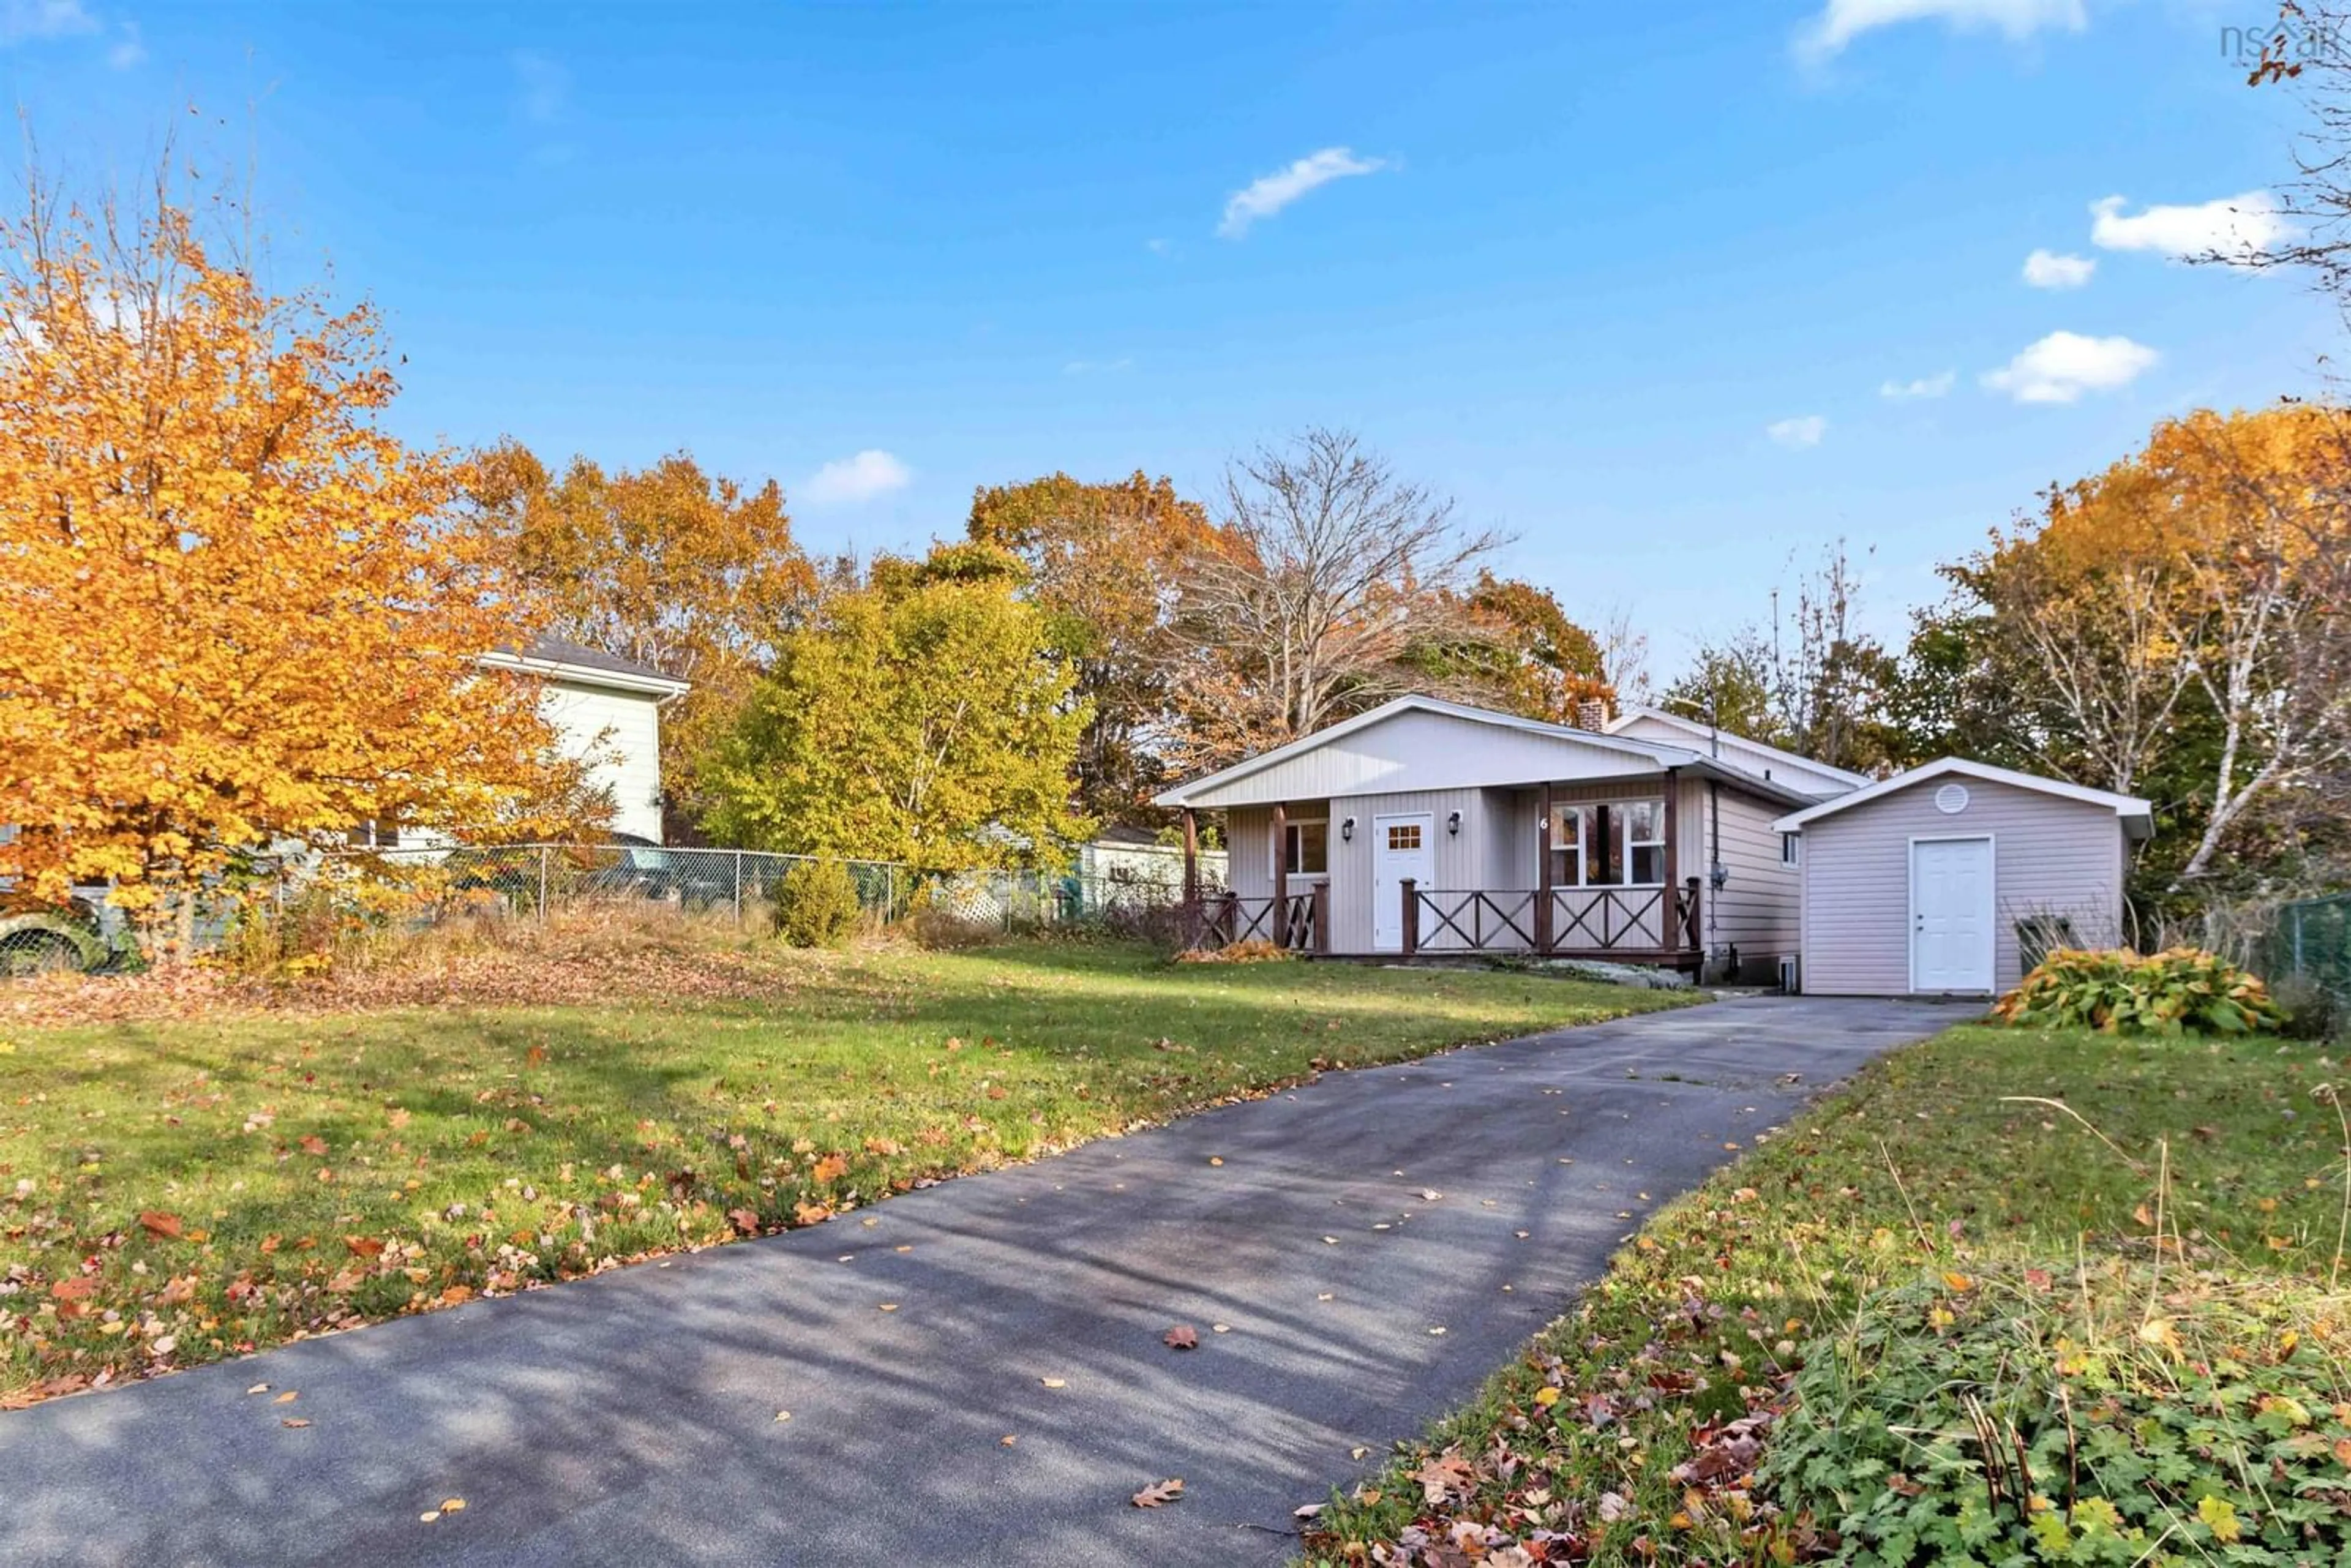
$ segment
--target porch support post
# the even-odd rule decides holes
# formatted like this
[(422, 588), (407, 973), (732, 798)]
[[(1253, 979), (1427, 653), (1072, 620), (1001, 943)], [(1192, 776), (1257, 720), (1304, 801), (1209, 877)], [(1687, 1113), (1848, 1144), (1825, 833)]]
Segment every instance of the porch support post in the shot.
[(1554, 809), (1553, 785), (1546, 780), (1539, 789), (1537, 844), (1539, 860), (1538, 891), (1533, 921), (1534, 945), (1538, 954), (1548, 954), (1552, 946), (1553, 885), (1552, 826)]
[(1400, 894), (1402, 901), (1401, 937), (1402, 956), (1407, 959), (1416, 956), (1419, 944), (1419, 926), (1416, 882), (1409, 877), (1400, 880)]
[(1675, 889), (1679, 887), (1677, 828), (1678, 810), (1678, 768), (1668, 767), (1666, 771), (1662, 853), (1664, 863), (1663, 879), (1667, 892), (1661, 916), (1665, 946), (1671, 949), (1678, 949), (1684, 946), (1684, 934), (1677, 929)]
[(1284, 803), (1276, 802), (1272, 808), (1273, 875), (1272, 881), (1274, 907), (1271, 932), (1278, 946), (1287, 946), (1288, 894), (1286, 844), (1287, 811)]
[(1183, 897), (1187, 905), (1196, 904), (1200, 894), (1198, 869), (1198, 838), (1196, 814), (1193, 808), (1186, 807), (1182, 811), (1183, 841)]
[(1330, 950), (1330, 885), (1327, 878), (1312, 885), (1312, 950), (1319, 954), (1328, 954)]

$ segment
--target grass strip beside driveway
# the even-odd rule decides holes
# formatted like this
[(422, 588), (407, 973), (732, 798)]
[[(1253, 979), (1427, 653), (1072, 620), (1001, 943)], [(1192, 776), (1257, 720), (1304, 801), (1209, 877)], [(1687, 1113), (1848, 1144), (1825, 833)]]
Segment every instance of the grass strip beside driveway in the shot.
[(1343, 1067), (1673, 1005), (1672, 995), (1499, 973), (1369, 969), (1340, 965), (1174, 966), (1139, 949), (1025, 944), (985, 952), (775, 956), (769, 994), (758, 999), (619, 998), (600, 1007), (425, 1009), (14, 1030), (0, 1040), (0, 1404), (19, 1403), (241, 1354), (302, 1336), (597, 1270), (643, 1256), (813, 1222), (928, 1179), (1019, 1159)]
[(2119, 1040), (2087, 1032), (2040, 1033), (1969, 1025), (1882, 1060), (1764, 1145), (1656, 1216), (1617, 1256), (1604, 1278), (1472, 1401), (1311, 1523), (1307, 1561), (1321, 1563), (1590, 1562), (1608, 1565), (1795, 1560), (1802, 1548), (1750, 1493), (1744, 1470), (1718, 1475), (1691, 1461), (1729, 1422), (1783, 1404), (1803, 1345), (1843, 1322), (1871, 1291), (1922, 1280), (1962, 1296), (1984, 1270), (2047, 1265), (2078, 1258), (2152, 1260), (2160, 1224), (2168, 1267), (2245, 1278), (2280, 1276), (2325, 1284), (2335, 1267), (2346, 1194), (2341, 1126), (2317, 1086), (2345, 1081), (2344, 1064), (2325, 1047), (2254, 1038), (2226, 1041)]

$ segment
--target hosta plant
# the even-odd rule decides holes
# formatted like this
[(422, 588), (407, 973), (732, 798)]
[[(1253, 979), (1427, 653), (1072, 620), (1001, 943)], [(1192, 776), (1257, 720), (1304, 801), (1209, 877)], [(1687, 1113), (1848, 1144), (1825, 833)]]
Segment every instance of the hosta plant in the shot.
[(2097, 950), (2062, 949), (2052, 953), (1995, 1005), (1994, 1014), (2011, 1026), (2043, 1028), (2091, 1027), (2111, 1033), (2243, 1033), (2279, 1028), (2285, 1019), (2259, 977), (2208, 951), (2180, 946), (2150, 956), (2123, 949)]

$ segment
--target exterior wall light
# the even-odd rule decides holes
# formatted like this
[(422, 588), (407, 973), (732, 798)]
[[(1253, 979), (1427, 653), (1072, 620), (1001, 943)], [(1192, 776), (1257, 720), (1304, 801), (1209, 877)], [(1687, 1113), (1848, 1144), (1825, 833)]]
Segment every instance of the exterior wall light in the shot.
[(1461, 827), (1462, 814), (1459, 810), (1454, 810), (1449, 815), (1447, 821), (1448, 836), (1458, 836)]
[(1352, 841), (1355, 825), (1355, 820), (1352, 815), (1343, 820), (1341, 825), (1341, 835), (1343, 841)]

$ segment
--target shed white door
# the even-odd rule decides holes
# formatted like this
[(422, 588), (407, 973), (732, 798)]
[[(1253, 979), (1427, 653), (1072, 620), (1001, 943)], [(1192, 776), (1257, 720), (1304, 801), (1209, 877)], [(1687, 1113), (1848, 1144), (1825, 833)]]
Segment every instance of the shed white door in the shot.
[(1911, 989), (1919, 992), (1989, 992), (1994, 988), (1995, 955), (1993, 843), (1987, 838), (1913, 841), (1911, 847)]
[(1421, 889), (1431, 887), (1434, 863), (1434, 815), (1423, 813), (1375, 816), (1373, 820), (1373, 944), (1374, 951), (1401, 951), (1403, 933), (1403, 880), (1409, 878)]

